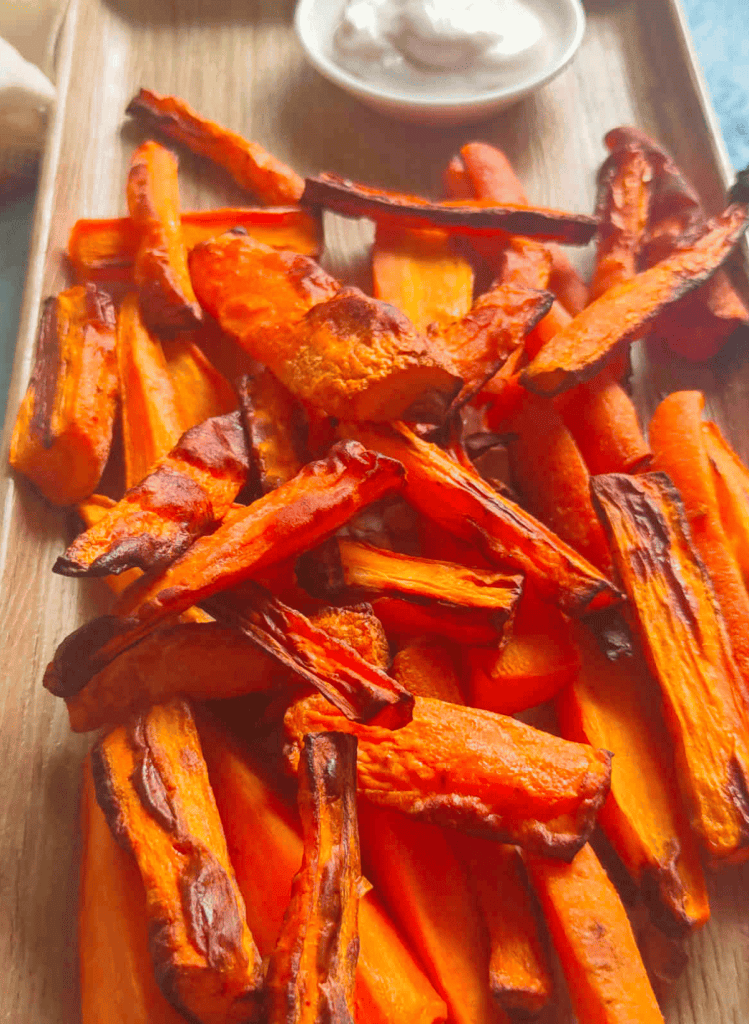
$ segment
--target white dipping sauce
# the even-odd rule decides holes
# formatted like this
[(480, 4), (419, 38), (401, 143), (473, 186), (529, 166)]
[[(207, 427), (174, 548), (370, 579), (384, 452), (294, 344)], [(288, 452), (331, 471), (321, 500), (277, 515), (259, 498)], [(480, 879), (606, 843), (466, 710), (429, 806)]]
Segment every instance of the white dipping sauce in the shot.
[(333, 36), (333, 58), (341, 67), (359, 79), (383, 87), (394, 86), (412, 88), (422, 92), (461, 95), (501, 87), (509, 73), (515, 79), (525, 63), (536, 65), (547, 41), (542, 20), (521, 0), (349, 0)]

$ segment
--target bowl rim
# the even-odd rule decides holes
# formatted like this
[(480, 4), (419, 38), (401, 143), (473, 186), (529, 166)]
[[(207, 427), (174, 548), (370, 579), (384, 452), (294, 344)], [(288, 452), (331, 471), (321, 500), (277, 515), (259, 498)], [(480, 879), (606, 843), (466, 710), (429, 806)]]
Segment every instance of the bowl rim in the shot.
[(412, 94), (368, 83), (347, 72), (325, 55), (319, 45), (319, 38), (310, 30), (310, 15), (315, 4), (327, 0), (298, 0), (294, 16), (295, 32), (310, 62), (320, 74), (349, 92), (382, 104), (426, 110), (434, 109), (455, 110), (488, 106), (520, 98), (550, 81), (568, 65), (579, 48), (585, 33), (586, 16), (580, 0), (564, 0), (576, 19), (571, 40), (554, 62), (534, 74), (502, 87), (459, 96), (439, 96), (435, 94)]

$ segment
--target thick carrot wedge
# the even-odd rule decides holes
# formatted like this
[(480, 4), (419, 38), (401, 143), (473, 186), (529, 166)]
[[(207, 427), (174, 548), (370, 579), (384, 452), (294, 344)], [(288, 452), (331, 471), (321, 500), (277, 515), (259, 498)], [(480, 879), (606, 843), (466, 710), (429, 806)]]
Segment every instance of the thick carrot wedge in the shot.
[[(321, 233), (319, 220), (305, 211), (294, 207), (273, 209), (240, 207), (197, 211), (182, 211), (180, 218), (183, 238), (188, 251), (200, 243), (239, 227), (258, 241), (280, 250), (289, 250), (312, 257), (318, 256), (321, 249)], [(104, 219), (81, 219), (75, 222), (69, 237), (67, 252), (79, 281), (126, 281), (131, 279), (138, 246), (138, 229), (129, 217)]]
[(523, 571), (547, 599), (556, 602), (567, 614), (577, 615), (618, 602), (619, 597), (617, 589), (581, 556), (521, 508), (500, 496), (475, 473), (465, 470), (433, 444), (420, 439), (402, 423), (386, 426), (347, 426), (347, 430), (367, 444), (400, 461), (407, 471), (404, 495), (420, 512), (460, 538), (474, 544), (494, 564)]
[(217, 417), (235, 411), (238, 406), (237, 395), (226, 377), (215, 368), (196, 342), (200, 337), (199, 332), (194, 338), (184, 337), (163, 343), (168, 370), (176, 390), (183, 423), (187, 429), (212, 417)]
[[(214, 724), (202, 717), (199, 722), (202, 742), (211, 780), (226, 832), (230, 854), (247, 909), (248, 923), (264, 956), (271, 952), (279, 934), (290, 895), (292, 880), (302, 861), (302, 843), (297, 826), (276, 794), (264, 781), (245, 753)], [(444, 1002), (438, 995), (387, 916), (373, 891), (362, 897), (359, 908), (360, 949), (356, 987), (357, 1020), (363, 1024), (392, 1024), (396, 1021), (412, 1021), (416, 1024), (444, 1024), (447, 1014)]]
[(676, 782), (670, 747), (664, 723), (653, 699), (654, 685), (638, 649), (634, 656), (609, 661), (602, 653), (590, 632), (577, 628), (577, 638), (581, 661), (579, 674), (556, 698), (557, 717), (564, 737), (608, 749), (614, 753), (611, 790), (599, 814), (599, 822), (634, 881), (640, 886), (656, 923), (671, 935), (678, 935), (701, 927), (709, 918), (710, 910), (698, 850)]
[(327, 208), (352, 217), (365, 217), (394, 224), (401, 228), (435, 228), (458, 234), (495, 236), (502, 233), (518, 234), (545, 240), (560, 241), (570, 245), (586, 245), (595, 233), (595, 219), (587, 215), (575, 214), (517, 203), (496, 203), (491, 200), (469, 200), (433, 202), (421, 197), (390, 192), (353, 182), (334, 174), (326, 173), (306, 180), (301, 204), (312, 209)]
[(177, 168), (177, 161), (173, 154), (155, 142), (149, 141), (140, 146), (132, 157), (127, 187), (128, 205), (131, 219), (138, 233), (138, 245), (134, 265), (134, 279), (139, 291), (142, 315), (149, 328), (167, 333), (195, 328), (202, 320), (202, 311), (195, 296), (187, 266), (187, 250), (181, 229)]
[(647, 228), (653, 187), (653, 168), (645, 152), (641, 148), (634, 146), (615, 150), (604, 163), (599, 172), (597, 209), (599, 220), (596, 257), (589, 289), (590, 301), (596, 299), (611, 287), (633, 278), (639, 270), (638, 259)]
[(365, 867), (424, 966), (428, 976), (447, 1004), (451, 1020), (458, 1024), (502, 1024), (502, 1018), (493, 1004), (488, 983), (489, 952), (479, 908), (462, 863), (444, 830), (380, 808), (364, 805), (360, 810), (363, 849), (365, 853)]
[(608, 290), (579, 314), (543, 348), (521, 375), (521, 381), (529, 389), (545, 395), (552, 396), (594, 376), (617, 348), (633, 341), (647, 329), (654, 318), (708, 278), (728, 257), (746, 230), (749, 176), (740, 176), (733, 193), (736, 198), (724, 212), (709, 222), (690, 246), (675, 253), (629, 280)]
[(651, 420), (649, 434), (654, 456), (653, 468), (668, 474), (681, 494), (693, 542), (704, 564), (718, 600), (728, 632), (734, 656), (746, 685), (742, 693), (749, 693), (749, 597), (727, 533), (723, 526), (714, 478), (702, 425), (704, 396), (698, 391), (681, 391), (667, 396), (658, 406)]
[(509, 422), (508, 428), (512, 436), (508, 449), (514, 484), (524, 499), (523, 505), (536, 517), (607, 576), (612, 576), (612, 562), (605, 535), (591, 503), (589, 473), (574, 439), (550, 401), (531, 397)]
[(386, 809), (397, 810), (419, 820), (457, 828), (498, 841), (508, 841), (570, 860), (592, 830), (596, 812), (608, 792), (609, 754), (583, 745), (567, 743), (510, 718), (423, 697), (414, 698), (413, 720), (397, 731), (357, 724), (342, 717), (321, 697), (313, 696), (292, 705), (285, 717), (290, 767), (296, 767), (300, 741), (305, 732), (339, 730), (354, 733), (359, 738), (358, 783), (360, 796)]
[(34, 368), (14, 426), (9, 455), (11, 465), (30, 479), (46, 498), (56, 504), (69, 505), (87, 498), (95, 489), (107, 462), (111, 446), (117, 398), (117, 371), (115, 311), (109, 296), (92, 285), (71, 288), (46, 301), (40, 321)]
[(183, 1024), (185, 1018), (165, 999), (156, 982), (148, 942), (146, 894), (134, 857), (117, 844), (96, 801), (89, 758), (84, 762), (81, 813), (82, 845), (78, 921), (79, 971), (81, 1006), (81, 1024), (110, 1024), (114, 1018), (121, 1024), (150, 1024), (157, 1020), (163, 1024)]
[(160, 341), (148, 332), (141, 319), (137, 294), (131, 293), (124, 298), (119, 314), (117, 346), (121, 394), (121, 412), (126, 484), (128, 490), (141, 481), (158, 461), (165, 457), (175, 445), (185, 428), (178, 397), (168, 369)]
[(585, 845), (570, 864), (528, 855), (526, 862), (564, 972), (571, 1000), (578, 1019), (588, 1024), (663, 1024), (663, 1019), (641, 958), (626, 912), (614, 887), (590, 846)]
[(268, 964), (265, 982), (266, 1024), (315, 1024), (322, 1021), (353, 1024), (356, 969), (359, 954), (358, 907), (361, 869), (356, 801), (356, 738), (338, 733), (324, 733), (305, 736), (300, 763), (298, 801), (304, 836), (303, 863), (293, 881), (291, 895), (279, 938)]
[(616, 472), (639, 472), (651, 462), (652, 453), (643, 435), (636, 409), (631, 399), (607, 367), (592, 380), (561, 395), (554, 403), (575, 441), (591, 475)]
[(180, 98), (172, 96), (162, 96), (150, 90), (141, 89), (128, 105), (126, 112), (141, 119), (146, 126), (155, 128), (168, 137), (226, 169), (240, 186), (250, 190), (267, 203), (280, 205), (296, 203), (301, 197), (304, 185), (303, 179), (292, 170), (258, 144), (203, 117)]
[(749, 583), (749, 471), (730, 446), (715, 423), (705, 422), (702, 426), (704, 440), (711, 466), (722, 525), (740, 568), (745, 584)]
[(424, 332), (430, 324), (434, 323), (441, 328), (465, 315), (470, 310), (473, 294), (473, 271), (469, 262), (457, 252), (446, 233), (429, 229), (421, 231), (400, 231), (381, 224), (378, 228), (372, 255), (373, 293), (376, 298), (395, 306), (408, 317), (419, 331)]
[(607, 530), (616, 568), (628, 594), (649, 665), (660, 686), (667, 726), (674, 748), (679, 780), (689, 806), (690, 818), (713, 863), (744, 860), (749, 852), (749, 719), (746, 700), (741, 699), (744, 683), (732, 655), (729, 639), (708, 577), (693, 548), (682, 503), (670, 479), (660, 472), (634, 477), (614, 473), (592, 478), (595, 505)]
[(247, 478), (249, 470), (249, 452), (238, 412), (207, 420), (187, 431), (165, 459), (92, 527), (79, 536), (53, 566), (53, 571), (68, 576), (102, 576), (136, 567), (145, 570), (161, 569), (176, 559), (200, 536), (216, 526), (226, 515)]

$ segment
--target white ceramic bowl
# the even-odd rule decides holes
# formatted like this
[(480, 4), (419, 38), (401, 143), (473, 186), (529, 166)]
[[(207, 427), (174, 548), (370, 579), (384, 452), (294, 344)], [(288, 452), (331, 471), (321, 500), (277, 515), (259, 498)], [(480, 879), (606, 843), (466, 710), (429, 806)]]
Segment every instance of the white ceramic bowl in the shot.
[(580, 0), (526, 0), (530, 8), (544, 21), (549, 42), (534, 58), (521, 67), (498, 88), (459, 95), (408, 92), (396, 84), (388, 88), (363, 81), (340, 67), (334, 60), (332, 38), (346, 6), (346, 0), (299, 0), (295, 16), (295, 29), (307, 57), (320, 74), (378, 112), (402, 120), (435, 125), (453, 125), (480, 119), (496, 113), (538, 89), (562, 71), (571, 60), (581, 43), (585, 28), (585, 16)]

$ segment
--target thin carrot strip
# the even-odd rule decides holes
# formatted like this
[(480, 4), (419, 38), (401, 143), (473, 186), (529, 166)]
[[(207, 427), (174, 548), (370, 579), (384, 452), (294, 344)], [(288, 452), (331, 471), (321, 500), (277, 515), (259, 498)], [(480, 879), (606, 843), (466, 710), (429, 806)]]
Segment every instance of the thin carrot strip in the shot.
[(183, 337), (164, 343), (164, 353), (169, 373), (175, 388), (183, 425), (188, 429), (210, 418), (233, 412), (238, 406), (237, 395), (227, 379), (214, 367), (193, 338)]
[(712, 470), (722, 525), (740, 568), (745, 584), (749, 584), (749, 471), (730, 446), (717, 425), (711, 422), (703, 422), (702, 427), (704, 440)]
[(663, 1019), (641, 958), (626, 912), (614, 887), (590, 846), (585, 845), (570, 864), (565, 865), (535, 856), (526, 857), (526, 862), (566, 978), (570, 997), (577, 1017), (586, 1024), (663, 1024)]

